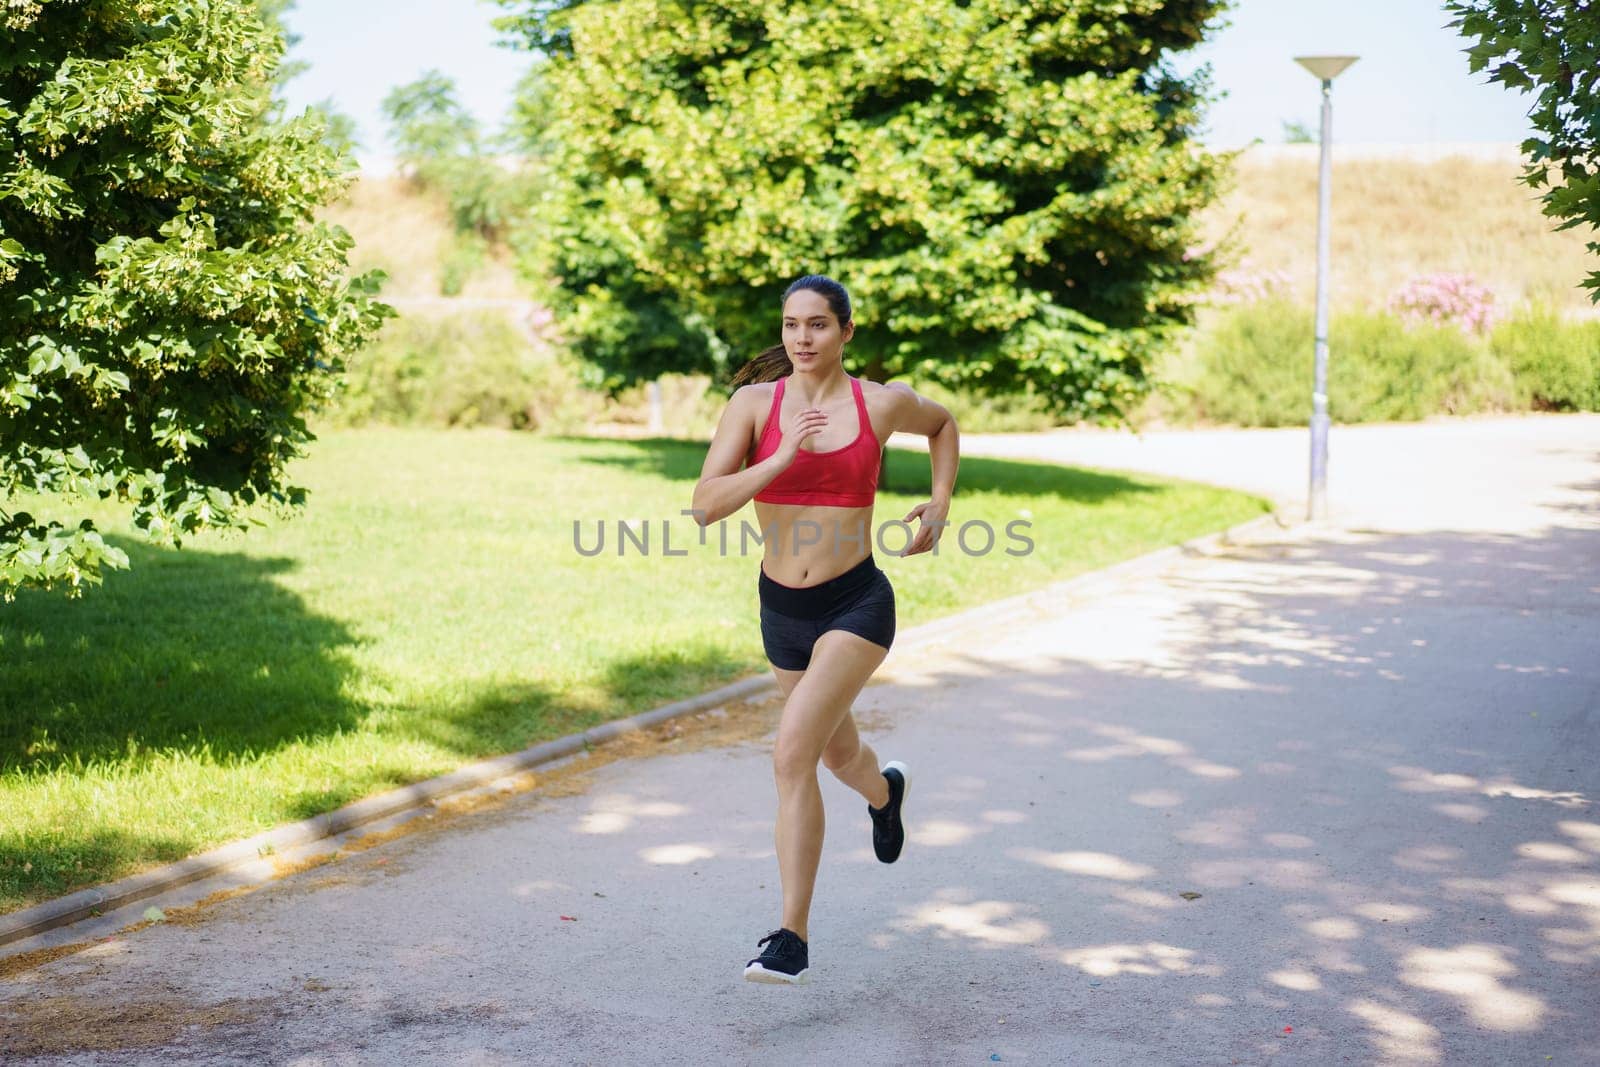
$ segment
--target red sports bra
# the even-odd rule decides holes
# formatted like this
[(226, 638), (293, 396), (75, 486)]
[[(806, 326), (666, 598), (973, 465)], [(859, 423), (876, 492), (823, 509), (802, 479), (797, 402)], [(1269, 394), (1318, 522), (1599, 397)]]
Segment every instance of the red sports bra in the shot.
[[(823, 452), (808, 451), (802, 447), (791, 464), (753, 498), (758, 502), (784, 504), (819, 505), (849, 508), (868, 507), (874, 503), (881, 459), (881, 447), (871, 423), (859, 379), (850, 379), (859, 421), (859, 432), (851, 443), (841, 448)], [(787, 377), (777, 380), (772, 403), (763, 431), (750, 466), (776, 453), (781, 437), (781, 411)]]

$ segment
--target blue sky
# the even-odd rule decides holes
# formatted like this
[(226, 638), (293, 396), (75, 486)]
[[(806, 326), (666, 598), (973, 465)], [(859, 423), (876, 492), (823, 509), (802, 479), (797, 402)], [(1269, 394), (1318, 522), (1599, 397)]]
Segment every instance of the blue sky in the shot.
[[(1283, 139), (1282, 121), (1291, 119), (1315, 128), (1318, 107), (1317, 82), (1291, 60), (1301, 54), (1356, 54), (1362, 58), (1335, 82), (1335, 137), (1346, 142), (1515, 142), (1529, 135), (1526, 113), (1532, 99), (1467, 74), (1463, 40), (1444, 26), (1449, 17), (1430, 0), (1244, 0), (1233, 7), (1229, 26), (1179, 62), (1184, 69), (1210, 61), (1216, 86), (1228, 95), (1211, 110), (1206, 141), (1219, 146)], [(286, 88), (293, 107), (329, 99), (357, 120), (363, 158), (389, 155), (379, 103), (389, 89), (435, 67), (457, 81), (459, 99), (491, 129), (501, 123), (518, 77), (532, 60), (528, 54), (498, 47), (491, 21), (501, 9), (483, 0), (300, 0), (287, 21), (301, 39), (293, 54), (311, 67)]]

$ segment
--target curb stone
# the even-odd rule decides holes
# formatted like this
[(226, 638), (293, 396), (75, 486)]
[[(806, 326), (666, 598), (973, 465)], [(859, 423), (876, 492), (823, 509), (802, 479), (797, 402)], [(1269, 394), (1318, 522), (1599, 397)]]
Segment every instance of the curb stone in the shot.
[[(228, 871), (268, 855), (279, 854), (472, 790), (572, 755), (625, 734), (653, 727), (671, 719), (751, 697), (775, 688), (776, 683), (769, 673), (746, 678), (712, 691), (512, 753), (472, 763), (456, 771), (360, 800), (323, 814), (249, 837), (168, 865), (74, 893), (0, 917), (0, 946), (17, 942)], [(1068, 597), (1077, 596), (1156, 571), (1184, 557), (1251, 536), (1286, 530), (1293, 525), (1270, 513), (1223, 531), (1214, 533), (902, 631), (897, 640), (898, 648), (931, 645), (974, 626), (993, 627), (1005, 620), (1039, 614)]]

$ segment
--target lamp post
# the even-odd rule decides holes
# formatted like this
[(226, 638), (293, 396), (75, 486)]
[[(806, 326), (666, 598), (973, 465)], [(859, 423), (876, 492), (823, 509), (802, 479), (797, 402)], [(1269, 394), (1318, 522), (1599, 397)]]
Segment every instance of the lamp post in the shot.
[(1329, 231), (1331, 156), (1331, 91), (1333, 79), (1357, 60), (1356, 56), (1303, 56), (1294, 60), (1321, 82), (1319, 195), (1317, 245), (1317, 281), (1315, 327), (1315, 366), (1311, 428), (1311, 460), (1308, 520), (1326, 517), (1326, 477), (1329, 422), (1327, 398)]

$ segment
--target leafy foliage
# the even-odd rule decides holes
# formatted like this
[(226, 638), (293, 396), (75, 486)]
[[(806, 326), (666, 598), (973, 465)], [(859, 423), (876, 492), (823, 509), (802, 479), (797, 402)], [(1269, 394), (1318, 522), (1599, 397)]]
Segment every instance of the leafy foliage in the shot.
[[(1329, 404), (1332, 417), (1339, 423), (1416, 420), (1443, 413), (1459, 414), (1506, 409), (1516, 399), (1511, 367), (1483, 338), (1449, 321), (1411, 320), (1388, 312), (1359, 310), (1334, 315), (1330, 328)], [(1311, 414), (1313, 309), (1279, 297), (1230, 307), (1197, 334), (1198, 373), (1192, 387), (1193, 412), (1208, 421), (1248, 426), (1303, 425)]]
[(560, 281), (553, 299), (563, 333), (592, 367), (593, 383), (612, 389), (668, 371), (726, 373), (777, 333), (776, 293), (794, 276), (820, 271), (841, 279), (856, 298), (857, 335), (849, 350), (873, 379), (903, 374), (1002, 395), (1033, 386), (1054, 410), (1069, 418), (1116, 418), (1146, 389), (1147, 362), (1191, 319), (1194, 298), (1215, 268), (1207, 255), (1191, 256), (1194, 214), (1214, 196), (1224, 160), (1195, 150), (1191, 139), (1207, 89), (1205, 77), (1179, 78), (1161, 57), (1199, 43), (1223, 0), (860, 0), (826, 5), (754, 0), (712, 5), (683, 0), (619, 0), (607, 4), (500, 0), (512, 13), (499, 24), (548, 56), (539, 87), (549, 98), (552, 189), (542, 200), (530, 272)]
[(390, 125), (390, 138), (404, 163), (412, 167), (423, 167), (443, 157), (475, 153), (478, 149), (478, 131), (476, 121), (456, 99), (454, 81), (437, 70), (430, 70), (415, 81), (393, 88), (384, 98), (381, 107)]
[[(26, 492), (90, 493), (127, 502), (140, 529), (165, 542), (205, 528), (247, 528), (247, 509), (260, 500), (295, 506), (304, 493), (285, 484), (285, 466), (311, 438), (302, 415), (327, 398), (343, 356), (373, 334), (388, 309), (372, 299), (378, 276), (347, 277), (348, 233), (314, 221), (316, 209), (346, 187), (345, 163), (325, 142), (320, 115), (275, 122), (271, 91), (283, 41), (252, 0), (41, 0), (6, 7), (0, 58), (0, 383), (0, 502)], [(74, 526), (0, 509), (0, 594), (22, 586), (64, 583), (71, 591), (127, 560), (86, 522)]]
[[(1466, 50), (1472, 73), (1490, 69), (1490, 79), (1523, 92), (1535, 92), (1535, 102), (1528, 115), (1540, 135), (1523, 141), (1525, 160), (1523, 179), (1531, 188), (1546, 190), (1541, 198), (1546, 216), (1561, 220), (1558, 230), (1584, 225), (1600, 230), (1600, 4), (1575, 0), (1446, 0), (1445, 9), (1458, 17), (1449, 24), (1478, 42)], [(1595, 270), (1582, 283), (1594, 301), (1600, 304), (1600, 270)], [(1590, 241), (1586, 247), (1600, 256), (1600, 242)]]
[(1495, 326), (1490, 341), (1493, 350), (1509, 367), (1515, 379), (1519, 400), (1538, 409), (1600, 411), (1600, 321), (1565, 321), (1554, 308), (1533, 303)]

